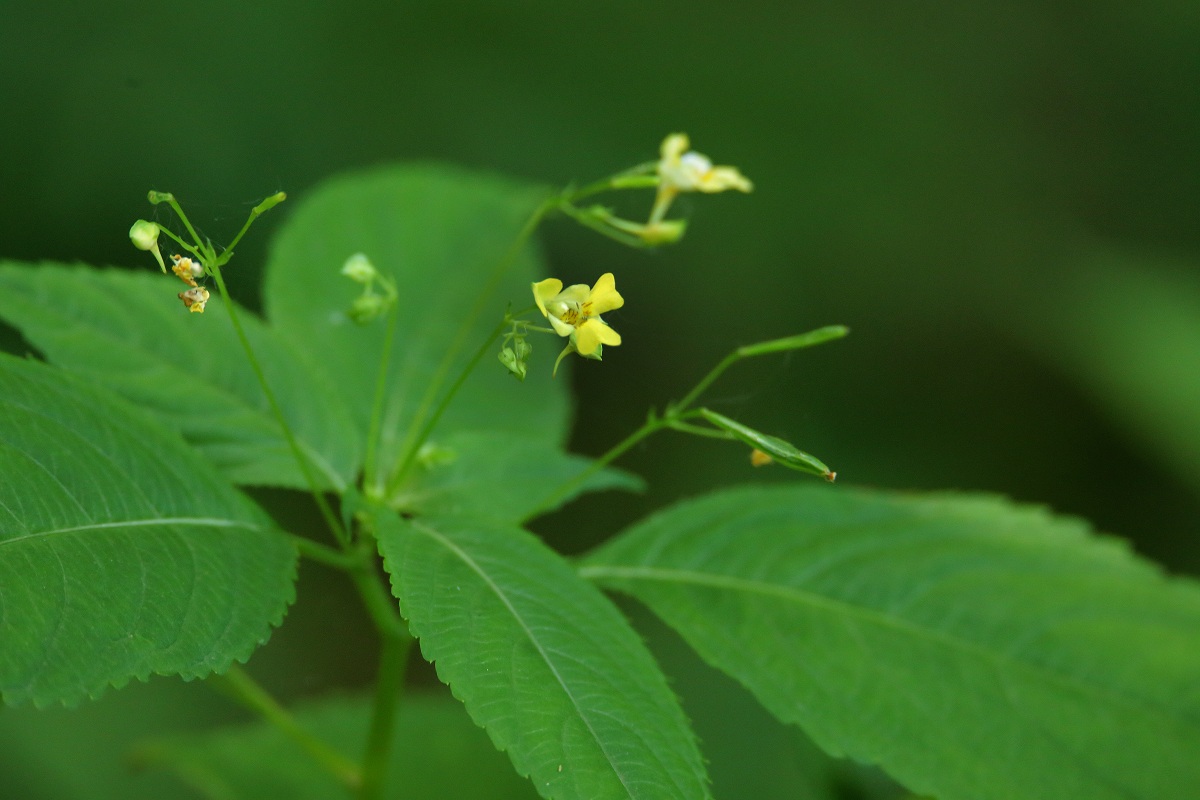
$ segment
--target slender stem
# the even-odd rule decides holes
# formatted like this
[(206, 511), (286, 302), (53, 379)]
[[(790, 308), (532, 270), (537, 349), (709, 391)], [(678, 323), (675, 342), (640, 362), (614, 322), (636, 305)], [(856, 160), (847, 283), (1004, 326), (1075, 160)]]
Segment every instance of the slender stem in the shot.
[(326, 500), (314, 477), (308, 460), (304, 455), (267, 380), (238, 316), (235, 306), (228, 292), (220, 267), (214, 262), (210, 267), (230, 316), (233, 326), (256, 376), (293, 455), (303, 475), (311, 493), (322, 515), (334, 536), (340, 542), (345, 543), (349, 541), (348, 534)]
[(741, 360), (741, 356), (736, 350), (726, 356), (701, 379), (678, 403), (673, 404), (673, 407), (682, 411), (695, 402), (698, 397), (726, 370)]
[(593, 195), (616, 189), (653, 187), (659, 184), (659, 176), (646, 174), (653, 172), (657, 167), (656, 161), (642, 163), (620, 173), (601, 179), (574, 191), (564, 192), (562, 198), (568, 202), (574, 202)]
[(357, 765), (347, 757), (317, 737), (305, 728), (275, 699), (243, 670), (235, 664), (225, 675), (216, 675), (209, 679), (210, 683), (224, 690), (228, 695), (259, 715), (306, 751), (322, 767), (348, 787), (355, 788), (361, 786), (362, 776)]
[[(462, 370), (454, 382), (444, 395), (436, 408), (426, 421), (413, 441), (419, 446), (425, 442), (438, 423), (459, 389), (483, 357), (512, 321), (508, 315), (495, 327)], [(415, 451), (403, 460), (388, 486), (389, 496), (401, 484), (414, 462)]]
[(197, 249), (193, 246), (187, 243), (181, 238), (168, 229), (160, 226), (160, 231), (179, 244), (183, 248), (194, 255), (199, 256)]
[(302, 556), (322, 564), (339, 569), (346, 570), (360, 569), (362, 565), (362, 559), (352, 552), (342, 551), (297, 535), (291, 534), (290, 537)]
[(575, 491), (594, 475), (643, 439), (669, 425), (669, 418), (650, 417), (643, 425), (590, 464), (586, 469), (561, 484), (554, 490), (542, 498), (532, 511), (528, 512), (520, 521), (521, 525), (553, 508), (561, 501)]
[(679, 419), (671, 419), (667, 426), (674, 430), (694, 435), (711, 438), (725, 440), (729, 440), (733, 438), (728, 432), (723, 431), (690, 424)]
[(225, 252), (228, 253), (237, 245), (253, 224), (261, 215), (287, 196), (282, 193), (278, 193), (253, 208), (238, 234), (234, 238), (225, 248)]
[(393, 340), (398, 317), (398, 305), (393, 303), (389, 313), (382, 354), (377, 369), (376, 382), (368, 433), (365, 463), (364, 488), (369, 494), (378, 490), (377, 482), (379, 469), (377, 462), (378, 440), (382, 423), (382, 415), (387, 386), (387, 377)]
[(412, 638), (385, 635), (382, 639), (375, 698), (366, 749), (362, 761), (362, 782), (358, 796), (363, 800), (377, 800), (382, 797), (387, 774), (388, 759), (394, 735), (396, 714), (405, 676), (408, 655), (412, 642)]
[(168, 194), (166, 200), (171, 207), (185, 226), (198, 248), (203, 248), (203, 243), (192, 225), (190, 221), (173, 195)]
[(643, 249), (647, 247), (647, 243), (643, 240), (609, 225), (586, 213), (569, 202), (564, 202), (558, 209), (582, 225), (605, 236), (628, 246)]
[(380, 581), (374, 571), (363, 568), (351, 572), (352, 578), (368, 613), (381, 636), (409, 638), (409, 634), (405, 625), (399, 614), (396, 603)]
[[(497, 263), (474, 305), (464, 317), (455, 338), (445, 352), (412, 420), (395, 476), (389, 481), (388, 488), (389, 493), (398, 485), (432, 427), (425, 420), (463, 345), (495, 289), (516, 259), (544, 217), (561, 203), (559, 196), (555, 195), (544, 200), (530, 216), (505, 254)], [(465, 378), (460, 376), (459, 382)]]

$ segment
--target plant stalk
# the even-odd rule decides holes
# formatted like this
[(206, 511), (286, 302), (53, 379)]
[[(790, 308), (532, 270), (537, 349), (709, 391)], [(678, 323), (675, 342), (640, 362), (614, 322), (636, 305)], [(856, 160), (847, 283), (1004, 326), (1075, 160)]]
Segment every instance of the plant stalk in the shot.
[(256, 713), (297, 744), (328, 772), (349, 788), (358, 788), (363, 781), (358, 765), (306, 729), (276, 700), (241, 668), (235, 665), (225, 675), (216, 675), (209, 679), (210, 683), (224, 690), (228, 695)]

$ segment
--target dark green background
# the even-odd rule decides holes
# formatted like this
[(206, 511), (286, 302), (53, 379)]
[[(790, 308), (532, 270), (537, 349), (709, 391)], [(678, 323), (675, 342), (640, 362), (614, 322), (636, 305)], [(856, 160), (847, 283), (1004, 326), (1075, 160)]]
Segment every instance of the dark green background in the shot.
[[(685, 241), (658, 253), (633, 252), (558, 219), (542, 236), (555, 274), (573, 283), (613, 270), (627, 306), (607, 318), (625, 337), (602, 364), (576, 364), (577, 450), (597, 454), (639, 423), (647, 408), (678, 395), (733, 346), (836, 322), (853, 328), (848, 341), (735, 369), (709, 395), (713, 408), (814, 451), (848, 483), (915, 489), (982, 489), (1081, 515), (1178, 571), (1200, 572), (1200, 487), (1107, 389), (1071, 360), (1095, 361), (1086, 331), (1060, 347), (1060, 319), (1089, 319), (1082, 286), (1114, 259), (1134, 277), (1156, 273), (1200, 290), (1200, 5), (1191, 0), (976, 3), (375, 3), (307, 2), (38, 4), (0, 0), (1, 256), (152, 267), (125, 236), (151, 188), (174, 191), (207, 235), (227, 240), (256, 201), (281, 188), (297, 199), (333, 172), (397, 159), (442, 159), (553, 184), (590, 179), (654, 157), (663, 134), (682, 129), (717, 162), (738, 164), (757, 184), (752, 196), (685, 197), (676, 207), (692, 219)], [(649, 479), (652, 489), (639, 499), (591, 498), (540, 527), (571, 551), (676, 497), (737, 481), (806, 480), (781, 470), (752, 471), (739, 447), (663, 434), (622, 462)], [(336, 581), (309, 580), (291, 620), (252, 665), (287, 696), (318, 690), (342, 669), (361, 682), (370, 675), (370, 637), (346, 633), (332, 650), (320, 641), (356, 610)], [(695, 697), (735, 691), (722, 683), (685, 697), (710, 747), (717, 787), (749, 785), (732, 774), (768, 747), (722, 757), (720, 720)], [(267, 239), (285, 204), (240, 248), (231, 276), (236, 294), (255, 305)], [(681, 666), (680, 692), (715, 677)], [(648, 209), (649, 194), (620, 202), (633, 215)]]

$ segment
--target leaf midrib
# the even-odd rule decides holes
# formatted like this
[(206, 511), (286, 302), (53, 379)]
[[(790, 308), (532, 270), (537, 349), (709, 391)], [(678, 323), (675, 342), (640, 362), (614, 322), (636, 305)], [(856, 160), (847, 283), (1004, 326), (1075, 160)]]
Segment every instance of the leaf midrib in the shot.
[(1143, 700), (1135, 700), (1110, 690), (1106, 687), (1055, 671), (1043, 665), (1017, 659), (988, 649), (974, 642), (934, 629), (918, 625), (908, 620), (889, 616), (873, 608), (857, 605), (802, 589), (732, 576), (686, 570), (651, 567), (629, 567), (593, 565), (579, 567), (578, 574), (587, 580), (600, 581), (605, 579), (657, 581), (663, 583), (690, 584), (716, 589), (730, 589), (777, 598), (855, 617), (865, 622), (900, 631), (991, 662), (998, 669), (1003, 665), (1037, 674), (1049, 682), (1093, 696), (1120, 703), (1140, 712), (1149, 711), (1176, 724), (1184, 725), (1200, 733), (1200, 725), (1189, 718), (1174, 715), (1156, 703)]
[(0, 547), (18, 542), (52, 535), (74, 533), (95, 530), (159, 526), (182, 526), (238, 528), (256, 532), (263, 530), (259, 525), (243, 521), (224, 518), (182, 517), (161, 517), (96, 523), (30, 532), (16, 537), (0, 540)]
[(504, 605), (525, 634), (553, 675), (589, 732), (630, 798), (635, 796), (631, 790), (625, 776), (618, 767), (587, 716), (539, 640), (513, 605), (506, 594), (477, 563), (464, 551), (438, 531), (415, 521), (409, 521), (413, 528), (424, 533), (457, 557), (483, 580), (486, 585)]

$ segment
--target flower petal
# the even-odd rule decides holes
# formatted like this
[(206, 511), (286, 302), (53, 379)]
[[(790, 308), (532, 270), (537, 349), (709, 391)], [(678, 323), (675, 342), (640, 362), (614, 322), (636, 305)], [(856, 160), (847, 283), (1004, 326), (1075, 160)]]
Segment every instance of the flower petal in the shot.
[(606, 345), (615, 346), (620, 345), (622, 340), (620, 335), (608, 325), (599, 320), (592, 321), (598, 327), (596, 334), (602, 344)]
[(570, 336), (575, 330), (574, 326), (561, 320), (553, 315), (546, 316), (552, 327), (558, 335), (563, 337)]
[(729, 166), (718, 166), (711, 169), (698, 184), (699, 191), (713, 193), (733, 189), (749, 193), (753, 188), (752, 184), (737, 168)]
[(586, 357), (590, 355), (596, 351), (600, 344), (600, 340), (597, 331), (603, 324), (592, 320), (587, 320), (577, 329), (573, 340), (579, 354)]
[(597, 350), (601, 344), (619, 345), (621, 341), (619, 334), (601, 320), (593, 319), (588, 319), (577, 329), (574, 341), (581, 356), (589, 356)]
[(688, 136), (683, 133), (674, 133), (667, 136), (664, 140), (660, 149), (661, 157), (663, 162), (672, 163), (678, 162), (679, 158), (688, 150), (690, 144)]
[(553, 278), (549, 278), (531, 285), (535, 301), (539, 310), (545, 317), (551, 318), (546, 308), (546, 303), (560, 293), (563, 285), (560, 280)]
[(602, 275), (591, 289), (590, 296), (591, 307), (589, 316), (596, 316), (622, 307), (625, 301), (615, 288), (615, 279), (613, 274), (609, 272)]
[(558, 293), (557, 299), (569, 304), (581, 304), (587, 301), (591, 290), (584, 284), (576, 284), (570, 286)]

